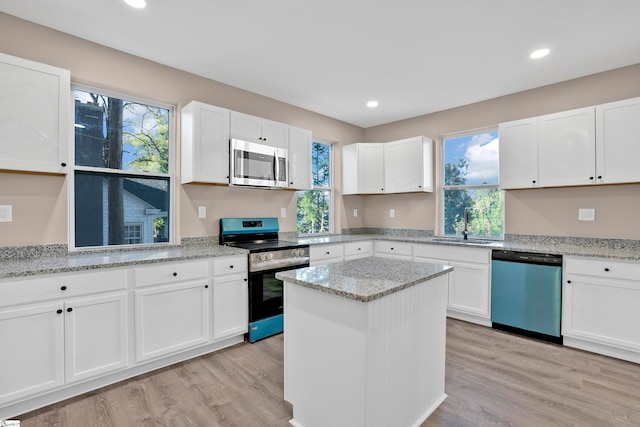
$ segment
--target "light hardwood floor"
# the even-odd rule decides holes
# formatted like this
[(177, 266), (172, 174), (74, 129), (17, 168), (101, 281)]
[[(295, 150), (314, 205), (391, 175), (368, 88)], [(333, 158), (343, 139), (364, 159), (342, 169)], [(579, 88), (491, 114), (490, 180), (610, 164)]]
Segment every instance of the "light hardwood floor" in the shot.
[[(603, 427), (607, 426), (640, 426), (640, 365), (534, 340), (455, 320), (449, 319), (447, 325), (446, 400), (422, 426), (514, 426), (518, 427), (575, 426)], [(253, 344), (245, 343), (148, 374), (21, 416), (21, 427), (58, 426), (62, 427), (193, 426), (286, 427), (292, 413), (291, 406), (283, 400), (283, 336), (279, 335)]]

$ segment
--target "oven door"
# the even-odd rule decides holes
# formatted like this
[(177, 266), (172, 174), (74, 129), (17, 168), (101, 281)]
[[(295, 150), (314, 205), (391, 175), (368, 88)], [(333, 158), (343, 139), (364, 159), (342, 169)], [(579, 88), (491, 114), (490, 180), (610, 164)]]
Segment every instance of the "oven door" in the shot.
[(308, 264), (304, 264), (263, 271), (250, 273), (249, 280), (249, 341), (252, 342), (279, 333), (283, 331), (283, 282), (275, 277), (276, 272), (291, 270), (310, 266)]
[(265, 187), (287, 187), (288, 185), (286, 178), (287, 174), (287, 150), (283, 149), (236, 139), (232, 139), (230, 146), (230, 184), (235, 185), (239, 185)]

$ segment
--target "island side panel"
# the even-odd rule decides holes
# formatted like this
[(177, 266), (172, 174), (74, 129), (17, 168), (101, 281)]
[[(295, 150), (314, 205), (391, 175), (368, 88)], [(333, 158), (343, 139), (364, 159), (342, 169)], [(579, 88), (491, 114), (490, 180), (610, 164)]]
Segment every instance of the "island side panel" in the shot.
[(285, 399), (293, 405), (293, 419), (289, 422), (296, 427), (336, 426), (366, 427), (365, 393), (366, 383), (365, 373), (366, 327), (366, 304), (285, 282), (285, 322), (284, 331)]
[(446, 315), (448, 288), (448, 277), (444, 275), (389, 295), (368, 304), (367, 317), (367, 347), (366, 351), (367, 369), (367, 426), (418, 426), (446, 399), (445, 388)]

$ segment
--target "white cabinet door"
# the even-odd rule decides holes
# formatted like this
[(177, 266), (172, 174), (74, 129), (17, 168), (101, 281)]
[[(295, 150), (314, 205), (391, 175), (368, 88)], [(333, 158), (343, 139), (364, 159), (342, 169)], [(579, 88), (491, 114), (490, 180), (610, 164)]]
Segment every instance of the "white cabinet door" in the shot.
[(581, 185), (592, 184), (596, 182), (595, 165), (595, 107), (590, 107), (551, 114), (539, 117), (539, 176), (540, 186), (547, 187)]
[(640, 182), (640, 168), (638, 164), (640, 157), (640, 98), (631, 99), (596, 106), (596, 139), (597, 179), (599, 183), (609, 184), (613, 183)]
[(489, 265), (484, 265), (456, 262), (450, 262), (454, 269), (449, 278), (449, 299), (448, 308), (456, 311), (470, 314), (482, 317), (489, 318), (490, 314), (490, 307)]
[(247, 141), (260, 143), (281, 148), (288, 148), (289, 134), (288, 125), (281, 123), (242, 113), (230, 111), (230, 137)]
[(0, 310), (0, 336), (2, 340), (0, 354), (0, 404), (48, 390), (63, 384), (64, 376), (64, 348), (63, 344), (64, 332), (62, 303), (48, 303)]
[(312, 179), (311, 162), (312, 156), (311, 152), (312, 148), (312, 131), (293, 127), (289, 127), (289, 147), (288, 151), (289, 169), (289, 188), (299, 190), (307, 190), (312, 188)]
[(240, 275), (236, 274), (213, 279), (213, 341), (233, 336), (248, 332), (248, 285), (246, 275)]
[(390, 142), (384, 144), (384, 188), (386, 193), (423, 192), (429, 192), (433, 191), (433, 157), (432, 153), (433, 149), (431, 140), (422, 136)]
[(70, 142), (70, 75), (69, 71), (0, 53), (0, 130), (0, 169), (53, 173), (66, 173), (67, 169), (68, 146)]
[(499, 172), (500, 188), (505, 189), (530, 188), (539, 186), (538, 171), (538, 118), (531, 118), (499, 124)]
[(343, 194), (380, 194), (384, 192), (384, 144), (380, 143), (357, 143), (342, 147), (342, 167), (343, 173), (342, 178)]
[(66, 382), (76, 381), (117, 370), (128, 366), (128, 346), (127, 293), (123, 292), (115, 294), (71, 300), (65, 302), (65, 376)]
[(165, 355), (207, 343), (210, 337), (211, 309), (211, 293), (209, 289), (209, 279), (147, 288), (135, 290), (136, 344), (136, 359), (141, 361)]
[(182, 121), (181, 126), (181, 183), (197, 182), (204, 183), (229, 183), (229, 132), (230, 114), (229, 110), (194, 101), (184, 107), (181, 112)]

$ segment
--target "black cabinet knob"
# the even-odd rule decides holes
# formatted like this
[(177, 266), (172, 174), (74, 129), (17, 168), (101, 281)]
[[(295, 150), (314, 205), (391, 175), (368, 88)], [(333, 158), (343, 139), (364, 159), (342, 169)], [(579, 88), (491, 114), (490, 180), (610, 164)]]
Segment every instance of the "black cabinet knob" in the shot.
[(66, 167), (67, 165), (67, 163), (63, 162), (61, 164), (62, 167)]
[(65, 285), (61, 286), (60, 290), (63, 291), (67, 290), (67, 286), (63, 286)]
[(532, 183), (535, 184), (536, 182), (536, 180), (533, 180)]
[(246, 278), (244, 278), (245, 283), (247, 281), (249, 280)]
[(602, 176), (601, 175), (596, 178), (601, 179), (602, 179)]
[(591, 180), (592, 180), (595, 178), (592, 176), (588, 178)]
[(205, 285), (205, 287), (204, 285), (205, 289), (208, 289), (209, 285)]
[(330, 252), (328, 251), (327, 250), (326, 255), (330, 255)]
[(175, 277), (179, 274), (176, 272), (174, 272), (173, 275)]
[(60, 314), (64, 311), (62, 309), (58, 309), (56, 312), (58, 314)]
[(608, 268), (604, 268), (605, 273), (606, 272), (609, 272), (611, 270)]
[(230, 265), (229, 268), (232, 269), (234, 268), (234, 265)]
[(393, 246), (392, 248), (391, 246), (390, 250), (394, 250)]
[(419, 184), (418, 188), (422, 188), (421, 184), (420, 186)]
[(73, 308), (69, 307), (69, 309), (68, 307), (66, 311), (68, 312), (72, 312), (73, 310)]
[(572, 283), (571, 280), (567, 280), (567, 283)]

